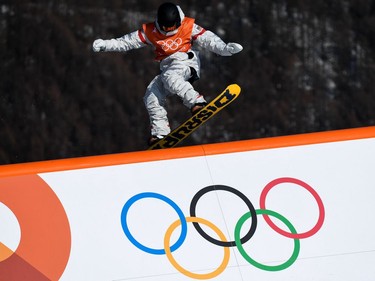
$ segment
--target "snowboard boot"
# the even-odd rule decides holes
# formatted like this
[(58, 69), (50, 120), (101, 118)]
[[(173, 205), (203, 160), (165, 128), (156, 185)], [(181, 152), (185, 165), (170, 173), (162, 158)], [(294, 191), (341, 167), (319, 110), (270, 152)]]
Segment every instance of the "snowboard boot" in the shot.
[(153, 136), (155, 135), (151, 136), (148, 140), (148, 145), (151, 146), (160, 140), (164, 138), (164, 136)]

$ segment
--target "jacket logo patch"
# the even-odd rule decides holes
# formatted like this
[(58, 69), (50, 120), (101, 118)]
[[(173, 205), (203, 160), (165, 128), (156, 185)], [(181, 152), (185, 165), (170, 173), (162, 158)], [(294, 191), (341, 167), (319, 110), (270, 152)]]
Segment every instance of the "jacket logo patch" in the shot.
[(178, 49), (182, 43), (182, 39), (181, 38), (177, 38), (173, 40), (172, 39), (162, 40), (155, 42), (164, 50), (162, 51), (167, 51), (171, 50), (174, 51)]

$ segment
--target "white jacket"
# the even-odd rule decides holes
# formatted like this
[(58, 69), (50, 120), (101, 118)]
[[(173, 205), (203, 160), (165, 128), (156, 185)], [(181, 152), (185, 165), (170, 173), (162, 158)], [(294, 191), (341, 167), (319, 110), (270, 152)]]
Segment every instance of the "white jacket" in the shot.
[[(195, 23), (193, 27), (192, 38), (193, 44), (201, 47), (222, 56), (230, 56), (242, 50), (242, 46), (236, 43), (230, 43), (226, 44), (222, 39), (212, 32), (208, 30), (204, 30), (203, 28), (196, 24)], [(141, 29), (125, 35), (119, 38), (106, 40), (98, 39), (94, 41), (93, 47), (94, 51), (110, 51), (125, 52), (130, 50), (135, 49), (141, 48), (147, 46), (152, 46), (152, 44), (146, 44), (142, 42), (141, 36), (145, 37), (146, 42), (150, 42), (147, 38), (142, 29)], [(181, 22), (185, 16), (183, 12), (179, 6), (177, 6), (180, 14)], [(156, 20), (155, 23), (159, 31), (167, 35), (168, 33), (163, 32), (159, 27)], [(169, 33), (173, 34), (178, 31), (173, 31)]]

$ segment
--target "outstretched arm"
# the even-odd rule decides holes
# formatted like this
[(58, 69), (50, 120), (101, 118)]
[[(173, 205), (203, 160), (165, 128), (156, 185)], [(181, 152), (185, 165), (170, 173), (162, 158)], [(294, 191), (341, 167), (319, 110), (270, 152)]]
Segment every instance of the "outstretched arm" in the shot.
[(214, 33), (208, 30), (205, 30), (196, 24), (194, 29), (193, 36), (194, 42), (198, 44), (199, 46), (222, 56), (231, 56), (243, 50), (243, 48), (240, 44), (236, 43), (226, 43), (218, 36)]
[(144, 36), (140, 30), (130, 33), (125, 35), (119, 38), (106, 40), (100, 39), (95, 40), (93, 43), (93, 50), (96, 52), (112, 51), (123, 52), (129, 51), (129, 50), (141, 48), (147, 45), (144, 40)]

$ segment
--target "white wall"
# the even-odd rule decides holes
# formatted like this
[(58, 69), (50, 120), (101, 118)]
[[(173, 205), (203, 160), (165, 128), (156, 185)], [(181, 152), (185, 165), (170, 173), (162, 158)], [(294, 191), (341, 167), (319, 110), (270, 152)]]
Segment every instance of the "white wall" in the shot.
[[(69, 260), (60, 280), (191, 280), (186, 275), (199, 275), (204, 279), (213, 276), (217, 280), (289, 280), (375, 280), (375, 220), (372, 216), (375, 212), (375, 138), (343, 141), (195, 157), (53, 172), (38, 174), (55, 193), (63, 206), (69, 222), (71, 234), (71, 246)], [(275, 180), (281, 181), (268, 191), (266, 198), (266, 208), (282, 215), (301, 233), (310, 231), (320, 219), (322, 223), (311, 236), (296, 241), (280, 234), (268, 225), (262, 215), (257, 215), (257, 227), (253, 237), (242, 246), (254, 261), (271, 268), (285, 263), (292, 255), (298, 241), (300, 246), (296, 261), (286, 268), (275, 271), (261, 269), (249, 263), (235, 246), (227, 249), (213, 244), (206, 240), (197, 232), (192, 223), (188, 221), (186, 238), (179, 248), (172, 253), (176, 263), (186, 270), (185, 275), (171, 263), (165, 254), (157, 255), (145, 252), (135, 246), (124, 233), (121, 215), (125, 203), (134, 196), (146, 192), (150, 192), (165, 196), (176, 204), (185, 217), (190, 217), (190, 204), (197, 192), (206, 187), (224, 185), (239, 191), (251, 202), (255, 209), (260, 209), (260, 198), (265, 187)], [(163, 249), (164, 236), (169, 226), (179, 218), (174, 208), (158, 198), (143, 198), (133, 203), (128, 210), (127, 225), (136, 240), (149, 248)], [(215, 190), (203, 195), (197, 203), (196, 214), (218, 227), (228, 240), (233, 240), (236, 223), (249, 209), (240, 197), (227, 191)], [(13, 226), (7, 229), (2, 228), (1, 233), (8, 233), (5, 244), (14, 245), (11, 233), (16, 233), (17, 227)], [(175, 244), (182, 230), (178, 226), (171, 236), (171, 244)], [(203, 229), (215, 239), (220, 239), (213, 231), (201, 224)], [(0, 215), (10, 218), (9, 210), (2, 205)], [(290, 183), (290, 178), (309, 185), (310, 192), (300, 184)], [(273, 219), (277, 226), (285, 231), (289, 230), (279, 220)], [(244, 236), (252, 220), (248, 220), (240, 233)], [(220, 265), (226, 256), (225, 251), (229, 252), (228, 264)], [(2, 222), (9, 226), (15, 225), (11, 222)], [(317, 201), (321, 200), (320, 209)]]

